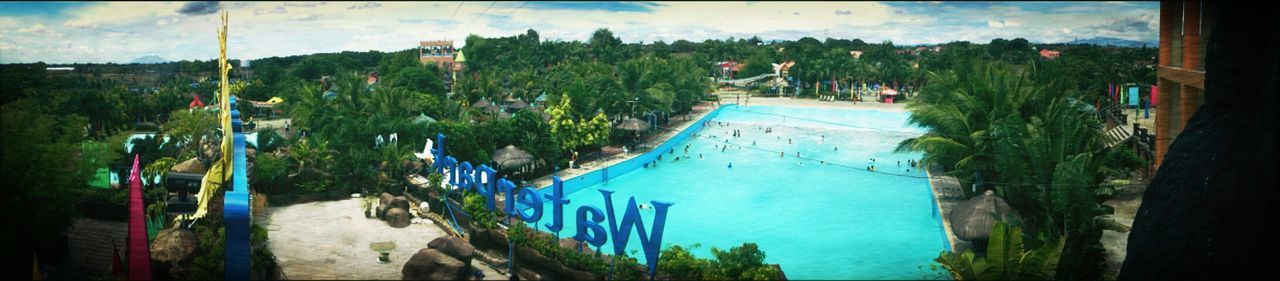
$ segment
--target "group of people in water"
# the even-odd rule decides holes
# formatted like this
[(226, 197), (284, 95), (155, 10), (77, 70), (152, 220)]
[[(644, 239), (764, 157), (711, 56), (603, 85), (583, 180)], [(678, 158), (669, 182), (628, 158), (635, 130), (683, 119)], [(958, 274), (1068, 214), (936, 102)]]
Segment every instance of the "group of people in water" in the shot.
[[(719, 144), (714, 144), (712, 149), (717, 148), (722, 152), (726, 152), (732, 146), (740, 150), (744, 147), (731, 143), (726, 137), (723, 145)], [(689, 151), (692, 145), (691, 143), (684, 146), (683, 151), (684, 155), (676, 156), (671, 161), (676, 162), (683, 158), (687, 159), (691, 158)], [(739, 129), (731, 129), (724, 132), (727, 137), (743, 137), (743, 130)], [(872, 157), (868, 161), (866, 168), (867, 171), (877, 171), (876, 158)], [(910, 172), (912, 168), (918, 168), (920, 164), (917, 160), (911, 159), (906, 159), (909, 168), (906, 168), (906, 172)], [(657, 167), (663, 156), (659, 155), (653, 162), (643, 164), (645, 168), (653, 167)], [(804, 166), (803, 160), (817, 160), (819, 159), (809, 159), (801, 157), (801, 152), (797, 151), (793, 155), (799, 159), (796, 164), (800, 166)], [(773, 132), (771, 127), (758, 126), (753, 129), (761, 130), (768, 134)], [(730, 127), (734, 124), (726, 122), (715, 121), (715, 124), (720, 127)], [(695, 136), (701, 137), (718, 138), (718, 134), (709, 134), (705, 136), (699, 133), (695, 133)], [(824, 160), (818, 160), (822, 165), (839, 165), (836, 163), (829, 163)], [(784, 151), (779, 151), (779, 158), (785, 158), (788, 154)], [(791, 145), (797, 144), (795, 139), (788, 138), (787, 143)], [(825, 142), (825, 135), (820, 135), (819, 143)], [(704, 154), (698, 153), (699, 160), (705, 160)], [(668, 150), (668, 155), (674, 155), (674, 148)], [(709, 126), (713, 120), (704, 121), (704, 125)], [(751, 144), (753, 146), (758, 146), (758, 142), (754, 139)], [(733, 163), (729, 162), (726, 167), (732, 169)], [(897, 159), (897, 166), (901, 167), (902, 161)], [(838, 146), (833, 146), (833, 151), (839, 151)], [(782, 140), (780, 135), (775, 138)]]

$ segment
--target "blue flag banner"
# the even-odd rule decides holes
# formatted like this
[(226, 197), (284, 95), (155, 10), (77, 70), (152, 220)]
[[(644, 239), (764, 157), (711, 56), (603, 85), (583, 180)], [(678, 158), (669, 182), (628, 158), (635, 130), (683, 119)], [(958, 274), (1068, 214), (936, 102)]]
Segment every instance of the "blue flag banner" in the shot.
[(1138, 101), (1139, 103), (1139, 88), (1135, 86), (1134, 87), (1130, 87), (1128, 90), (1128, 105), (1131, 106), (1135, 107), (1139, 106)]

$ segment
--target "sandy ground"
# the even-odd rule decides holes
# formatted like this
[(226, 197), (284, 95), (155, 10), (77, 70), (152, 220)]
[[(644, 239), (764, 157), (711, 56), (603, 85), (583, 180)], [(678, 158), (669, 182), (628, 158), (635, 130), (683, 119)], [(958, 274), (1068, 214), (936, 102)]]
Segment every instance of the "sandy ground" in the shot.
[[(402, 229), (393, 228), (375, 218), (365, 218), (358, 199), (353, 198), (337, 201), (317, 202), (269, 208), (266, 221), (271, 248), (287, 278), (297, 280), (334, 279), (364, 279), (399, 280), (404, 263), (415, 253), (435, 238), (447, 235), (440, 227), (425, 219), (415, 218), (410, 226)], [(376, 262), (378, 253), (370, 249), (370, 243), (392, 240), (397, 246), (390, 254), (391, 263), (382, 264)], [(502, 280), (507, 278), (474, 259), (473, 265), (483, 270), (487, 279)]]
[[(1131, 186), (1120, 190), (1118, 194), (1103, 204), (1113, 207), (1115, 211), (1113, 215), (1105, 216), (1127, 227), (1132, 227), (1136, 213), (1142, 202), (1142, 198), (1146, 188), (1145, 184), (1143, 185)], [(1104, 230), (1102, 235), (1101, 242), (1106, 251), (1108, 269), (1103, 277), (1108, 280), (1113, 280), (1117, 277), (1121, 267), (1127, 255), (1127, 240), (1129, 236), (1129, 232), (1120, 232), (1109, 230)]]

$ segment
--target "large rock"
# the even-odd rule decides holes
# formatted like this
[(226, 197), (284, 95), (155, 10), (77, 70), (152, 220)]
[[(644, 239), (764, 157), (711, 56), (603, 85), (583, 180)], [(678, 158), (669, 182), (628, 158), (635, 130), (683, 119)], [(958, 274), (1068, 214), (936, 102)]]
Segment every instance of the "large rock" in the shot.
[(456, 237), (447, 235), (434, 239), (428, 243), (428, 248), (437, 250), (463, 262), (463, 263), (470, 266), (476, 249), (466, 241)]
[(376, 210), (376, 215), (379, 219), (383, 219), (387, 210), (391, 208), (391, 202), (395, 198), (391, 194), (384, 192), (379, 195), (378, 207), (377, 205)]
[(410, 210), (410, 203), (406, 197), (402, 196), (394, 196), (389, 204), (391, 208), (401, 208), (405, 210)]
[(158, 232), (150, 247), (152, 259), (157, 261), (178, 263), (189, 259), (194, 252), (198, 245), (198, 240), (195, 234), (190, 230), (178, 228), (169, 228)]
[(410, 214), (406, 209), (398, 208), (392, 208), (386, 212), (386, 216), (385, 220), (387, 224), (395, 228), (402, 228), (406, 227), (410, 224), (412, 216)]
[[(1280, 178), (1273, 176), (1278, 165), (1280, 138), (1275, 132), (1280, 126), (1280, 111), (1275, 110), (1280, 104), (1280, 53), (1274, 52), (1280, 29), (1255, 27), (1273, 26), (1280, 13), (1280, 9), (1225, 2), (1204, 2), (1206, 14), (1200, 19), (1214, 19), (1216, 23), (1205, 22), (1202, 34), (1212, 34), (1206, 47), (1203, 101), (1179, 135), (1156, 136), (1160, 138), (1174, 138), (1156, 174), (1147, 188), (1129, 233), (1127, 253), (1118, 280), (1231, 280), (1273, 275), (1278, 256), (1276, 234), (1272, 224), (1280, 213), (1280, 206), (1273, 201), (1280, 196)], [(1179, 2), (1168, 2), (1160, 6), (1171, 5), (1177, 19)], [(1179, 93), (1160, 91), (1158, 95), (1178, 97)], [(1178, 105), (1160, 103), (1161, 110)], [(1074, 248), (1069, 239), (1066, 249)], [(1067, 249), (1063, 259), (1072, 253)]]
[(402, 269), (402, 280), (464, 280), (471, 276), (470, 267), (458, 260), (450, 256), (435, 249), (427, 248), (423, 248), (412, 256), (405, 264)]

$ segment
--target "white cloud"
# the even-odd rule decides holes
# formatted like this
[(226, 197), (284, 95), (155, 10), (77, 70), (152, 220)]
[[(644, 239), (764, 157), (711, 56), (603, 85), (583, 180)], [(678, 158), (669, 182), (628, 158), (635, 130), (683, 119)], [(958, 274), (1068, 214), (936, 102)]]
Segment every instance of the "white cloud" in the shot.
[(318, 19), (320, 15), (316, 14), (297, 14), (289, 17), (290, 20), (301, 21), (313, 21)]
[[(354, 9), (368, 4), (364, 2), (335, 4), (290, 2), (244, 5), (226, 2), (221, 7), (230, 12), (232, 57), (252, 59), (320, 52), (383, 50), (394, 51), (412, 48), (421, 40), (453, 40), (459, 48), (470, 33), (486, 37), (509, 36), (535, 28), (544, 40), (586, 40), (596, 28), (608, 28), (625, 42), (723, 39), (728, 37), (794, 40), (803, 37), (858, 38), (868, 42), (892, 41), (896, 44), (942, 43), (959, 40), (982, 43), (997, 37), (1009, 38), (1022, 37), (1035, 42), (1057, 42), (1099, 36), (1146, 41), (1155, 39), (1156, 9), (1151, 5), (1132, 5), (1139, 8), (1116, 9), (1100, 3), (1082, 3), (1047, 12), (1025, 10), (1002, 4), (980, 9), (922, 3), (910, 6), (863, 2), (662, 3), (645, 12), (519, 8), (520, 2), (499, 2), (487, 10), (489, 3), (446, 3), (380, 2), (378, 9)], [(214, 30), (219, 23), (218, 16), (184, 16), (175, 12), (183, 3), (112, 3), (91, 5), (67, 11), (66, 16), (46, 18), (0, 16), (0, 31), (6, 52), (0, 61), (92, 62), (125, 61), (152, 53), (173, 60), (214, 58), (217, 54)], [(57, 40), (48, 40), (52, 35), (37, 34), (37, 30), (65, 35)]]
[(89, 6), (79, 9), (70, 11), (70, 20), (64, 22), (64, 26), (73, 27), (94, 27), (107, 25), (128, 24), (154, 21), (155, 17), (176, 16), (180, 15), (175, 11), (182, 6), (176, 3), (136, 2), (108, 2), (102, 4)]
[(353, 5), (347, 8), (350, 10), (367, 9), (377, 8), (382, 6), (382, 4), (375, 2), (367, 2), (361, 5)]
[(283, 14), (287, 13), (287, 9), (283, 6), (275, 6), (274, 8), (270, 9), (255, 9), (254, 12), (255, 15), (274, 14)]
[(45, 26), (42, 24), (36, 24), (32, 26), (24, 29), (18, 30), (18, 32), (23, 33), (43, 32), (43, 31), (47, 30)]
[(319, 1), (321, 2), (288, 2), (284, 3), (285, 6), (296, 7), (306, 7), (311, 8), (327, 4), (327, 2)]

